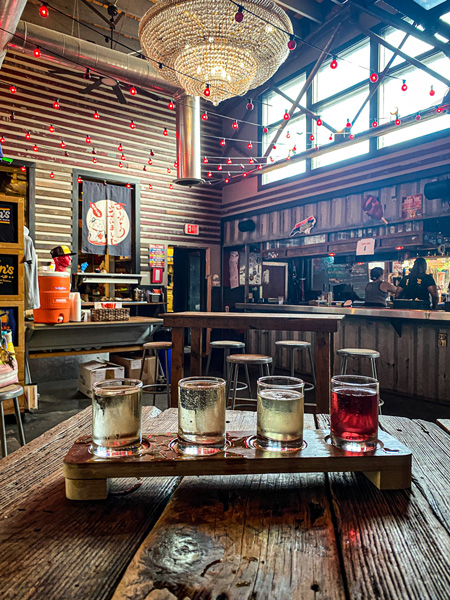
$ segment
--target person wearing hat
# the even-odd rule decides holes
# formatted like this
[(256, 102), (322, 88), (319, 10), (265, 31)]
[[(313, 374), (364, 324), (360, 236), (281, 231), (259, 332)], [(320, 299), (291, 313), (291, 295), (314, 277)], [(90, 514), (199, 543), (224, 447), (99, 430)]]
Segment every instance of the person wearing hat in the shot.
[(69, 247), (64, 245), (53, 248), (50, 252), (51, 256), (55, 264), (55, 271), (60, 272), (65, 272), (70, 265), (72, 260), (70, 256), (75, 256), (78, 254), (75, 252), (71, 252)]

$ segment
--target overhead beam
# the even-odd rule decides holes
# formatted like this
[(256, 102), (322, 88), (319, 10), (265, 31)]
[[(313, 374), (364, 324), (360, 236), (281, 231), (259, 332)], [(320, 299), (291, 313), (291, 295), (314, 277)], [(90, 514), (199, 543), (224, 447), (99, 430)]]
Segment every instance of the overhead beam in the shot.
[(450, 40), (450, 25), (439, 19), (434, 18), (427, 10), (414, 1), (408, 0), (385, 0), (388, 4), (404, 15), (410, 18), (418, 24), (423, 26), (430, 34), (438, 33)]
[(278, 140), (281, 134), (300, 103), (304, 95), (311, 85), (314, 78), (318, 71), (329, 54), (330, 49), (340, 28), (340, 22), (333, 32), (311, 71), (297, 97), (288, 112), (289, 116), (288, 120), (283, 120), (273, 138), (267, 148), (263, 156), (267, 158), (271, 151), (272, 147)]
[(446, 0), (446, 1), (429, 10), (431, 17), (437, 19), (443, 15), (449, 12), (450, 12), (450, 0)]
[(307, 18), (319, 24), (322, 24), (324, 20), (324, 12), (320, 4), (313, 0), (275, 0), (276, 4), (281, 6), (285, 9), (290, 10), (299, 15)]
[[(300, 104), (297, 107), (301, 110), (293, 115), (296, 116), (303, 113), (315, 120), (319, 119), (319, 115)], [(273, 91), (274, 91), (283, 97), (288, 101), (293, 104), (294, 100), (284, 93), (281, 89), (274, 85), (271, 86)], [(337, 130), (322, 119), (323, 126), (333, 133), (337, 133)]]
[(442, 42), (432, 35), (420, 30), (398, 16), (392, 15), (384, 11), (373, 5), (367, 5), (359, 0), (350, 0), (353, 7), (355, 7), (385, 24), (401, 30), (442, 51), (450, 58), (450, 44)]
[(446, 86), (450, 87), (450, 80), (428, 67), (417, 59), (410, 56), (400, 49), (395, 47), (389, 43), (383, 38), (361, 24), (360, 19), (358, 23), (358, 29), (366, 35), (377, 41), (377, 42), (403, 58), (409, 63), (445, 84)]

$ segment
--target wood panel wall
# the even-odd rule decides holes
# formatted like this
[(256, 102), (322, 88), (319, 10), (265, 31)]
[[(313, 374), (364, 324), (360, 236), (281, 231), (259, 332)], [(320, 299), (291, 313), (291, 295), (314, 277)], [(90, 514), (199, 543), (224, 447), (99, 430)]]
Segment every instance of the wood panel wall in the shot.
[[(238, 243), (268, 241), (289, 237), (290, 232), (296, 223), (312, 215), (316, 217), (317, 222), (311, 233), (313, 235), (331, 231), (342, 231), (352, 227), (363, 226), (363, 227), (383, 225), (367, 216), (362, 209), (362, 198), (367, 195), (373, 195), (378, 197), (384, 208), (384, 215), (388, 222), (395, 222), (402, 221), (401, 212), (402, 198), (410, 195), (423, 193), (425, 183), (439, 179), (435, 178), (413, 179), (409, 182), (393, 186), (375, 187), (370, 187), (359, 193), (338, 196), (317, 202), (313, 201), (278, 210), (272, 210), (252, 216), (256, 224), (255, 232), (239, 232), (238, 226), (240, 218), (224, 221), (224, 245), (232, 245)], [(450, 214), (450, 208), (448, 202), (440, 200), (427, 200), (423, 198), (423, 209), (424, 217), (438, 217), (444, 214)]]
[[(19, 161), (34, 162), (36, 166), (36, 248), (39, 258), (45, 262), (50, 260), (49, 251), (53, 246), (72, 243), (72, 169), (77, 168), (92, 171), (93, 175), (113, 180), (115, 176), (129, 177), (141, 187), (141, 268), (148, 267), (148, 241), (157, 239), (180, 245), (194, 242), (200, 245), (220, 243), (221, 192), (207, 184), (190, 189), (175, 185), (171, 191), (168, 184), (176, 177), (175, 111), (167, 109), (170, 97), (159, 94), (162, 101), (152, 100), (139, 93), (133, 97), (123, 88), (129, 104), (121, 105), (110, 88), (103, 86), (89, 96), (81, 93), (88, 83), (81, 72), (49, 74), (50, 65), (44, 61), (9, 52), (1, 70), (0, 87), (0, 134), (5, 137), (4, 154)], [(209, 136), (220, 135), (221, 122), (208, 105), (208, 122), (202, 122), (202, 154), (210, 154), (217, 143)], [(194, 238), (184, 235), (184, 223), (199, 223), (200, 235)], [(123, 168), (118, 167), (121, 154), (117, 149), (120, 142), (127, 160), (122, 160)], [(147, 165), (151, 148), (155, 154), (152, 166)], [(59, 98), (60, 110), (54, 110), (52, 106), (55, 98)], [(16, 85), (17, 93), (12, 95), (9, 90), (10, 83)], [(131, 119), (136, 123), (136, 130), (129, 129)], [(101, 118), (97, 121), (92, 116), (96, 109)], [(50, 123), (57, 129), (53, 134), (48, 131)], [(86, 135), (91, 136), (92, 144), (85, 143)], [(24, 137), (27, 130), (32, 134), (29, 141)], [(10, 112), (15, 112), (15, 121), (10, 121)], [(170, 134), (166, 137), (162, 134), (165, 126)], [(32, 149), (35, 142), (40, 150), (36, 153)], [(67, 144), (64, 150), (60, 146), (61, 139)], [(98, 159), (95, 165), (92, 161), (94, 156)], [(52, 171), (55, 179), (49, 178)]]

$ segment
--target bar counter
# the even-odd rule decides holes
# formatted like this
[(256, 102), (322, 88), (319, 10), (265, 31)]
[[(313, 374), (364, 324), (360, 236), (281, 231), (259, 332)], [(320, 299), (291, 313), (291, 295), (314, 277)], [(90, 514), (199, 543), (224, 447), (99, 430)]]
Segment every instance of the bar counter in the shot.
[[(336, 356), (336, 350), (340, 348), (370, 348), (380, 352), (380, 358), (376, 360), (381, 389), (436, 402), (450, 402), (450, 388), (446, 379), (446, 372), (450, 363), (450, 314), (443, 311), (403, 310), (396, 309), (315, 306), (287, 305), (252, 303), (236, 303), (236, 311), (243, 311), (311, 314), (346, 315), (334, 339), (334, 361), (333, 372), (338, 373), (340, 369), (340, 357)], [(247, 352), (257, 352), (274, 356), (276, 340), (293, 338), (288, 332), (260, 332), (249, 332), (247, 339)], [(350, 359), (348, 366), (348, 373), (370, 375), (369, 361), (361, 359)], [(300, 355), (296, 367), (299, 373), (309, 375), (311, 370), (305, 356)], [(315, 343), (311, 335), (304, 334), (294, 337)], [(280, 366), (288, 367), (288, 356), (282, 353)]]

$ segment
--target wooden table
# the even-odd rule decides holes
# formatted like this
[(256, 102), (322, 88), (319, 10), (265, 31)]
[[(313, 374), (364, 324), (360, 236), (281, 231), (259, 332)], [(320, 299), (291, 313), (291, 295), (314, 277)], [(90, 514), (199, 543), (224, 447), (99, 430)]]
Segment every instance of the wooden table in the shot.
[(163, 322), (161, 318), (144, 317), (132, 317), (127, 321), (95, 321), (46, 324), (30, 322), (26, 323), (25, 343), (26, 347), (26, 375), (29, 383), (29, 359), (53, 357), (104, 352), (114, 352), (140, 350), (143, 343), (150, 341), (155, 330), (161, 326)]
[[(62, 466), (64, 455), (78, 436), (90, 433), (90, 412), (88, 408), (0, 461), (0, 586), (2, 600), (145, 600), (320, 600), (350, 600), (379, 598), (397, 600), (443, 600), (449, 598), (450, 580), (450, 435), (434, 424), (394, 417), (381, 417), (381, 426), (414, 451), (412, 491), (379, 492), (362, 474), (253, 475), (144, 479), (141, 486), (131, 493), (111, 496), (104, 502), (72, 502), (65, 499)], [(154, 419), (155, 408), (144, 408), (144, 429), (163, 432), (176, 430), (176, 412), (173, 408)], [(228, 411), (229, 430), (255, 429), (255, 413)], [(304, 416), (308, 427), (324, 425), (328, 416)], [(117, 491), (127, 491), (137, 480), (124, 480), (117, 484)]]
[(320, 315), (249, 313), (212, 312), (180, 312), (160, 315), (164, 318), (164, 325), (172, 328), (171, 406), (175, 407), (178, 403), (178, 381), (183, 377), (184, 367), (184, 344), (185, 328), (189, 327), (191, 331), (191, 375), (201, 375), (202, 341), (202, 328), (224, 329), (300, 331), (315, 332), (315, 338), (316, 400), (317, 412), (329, 413), (329, 392), (331, 372), (331, 335), (337, 331), (339, 323), (345, 316), (339, 315)]

